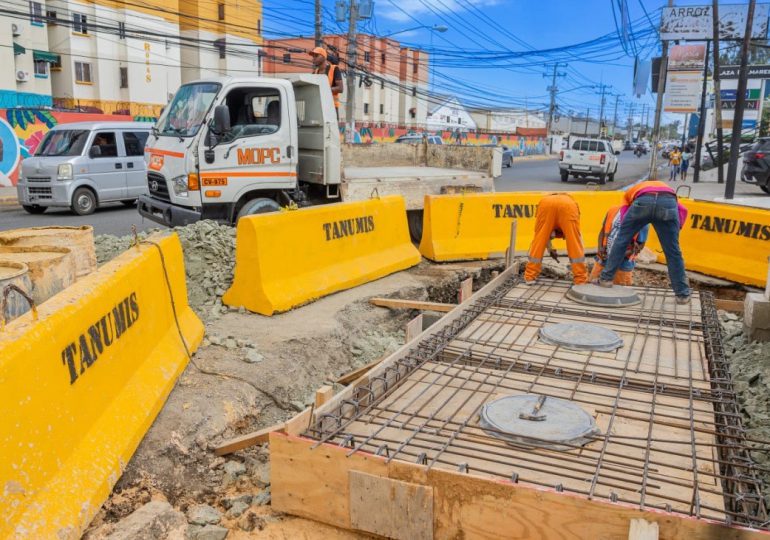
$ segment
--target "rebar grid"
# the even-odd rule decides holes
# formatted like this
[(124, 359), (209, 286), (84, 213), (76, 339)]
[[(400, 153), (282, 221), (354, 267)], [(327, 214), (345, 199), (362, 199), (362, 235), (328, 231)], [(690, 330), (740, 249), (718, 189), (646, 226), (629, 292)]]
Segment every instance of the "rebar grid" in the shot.
[[(349, 454), (363, 451), (394, 459), (479, 474), (581, 494), (589, 498), (606, 499), (731, 523), (767, 528), (767, 515), (756, 465), (752, 462), (721, 344), (712, 294), (695, 294), (692, 306), (677, 306), (671, 293), (660, 289), (638, 289), (642, 302), (640, 306), (618, 309), (584, 306), (563, 298), (570, 284), (549, 279), (525, 288), (513, 277), (489, 294), (464, 307), (460, 317), (437, 334), (416, 343), (409, 354), (358, 389), (332, 412), (321, 415), (304, 436), (349, 448)], [(535, 394), (571, 400), (593, 415), (601, 431), (586, 444), (561, 451), (532, 446), (515, 446), (495, 436), (495, 430), (479, 428), (478, 417), (483, 405), (501, 396)], [(538, 330), (543, 324), (573, 321), (601, 324), (621, 334), (625, 346), (613, 353), (570, 350), (538, 341)]]

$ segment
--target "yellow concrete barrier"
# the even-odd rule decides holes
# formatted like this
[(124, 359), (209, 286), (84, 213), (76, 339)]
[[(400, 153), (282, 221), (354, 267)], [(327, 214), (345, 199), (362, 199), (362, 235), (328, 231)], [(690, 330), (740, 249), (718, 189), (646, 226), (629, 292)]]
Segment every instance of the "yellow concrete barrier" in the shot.
[(233, 285), (222, 298), (225, 304), (266, 315), (287, 310), (331, 293), (353, 287), (418, 264), (421, 256), (410, 242), (403, 197), (390, 196), (361, 202), (332, 204), (292, 211), (251, 216), (240, 219), (237, 227), (235, 275)]
[[(767, 261), (770, 254), (770, 211), (751, 207), (709, 202), (680, 198), (681, 202), (688, 208), (687, 220), (680, 234), (680, 244), (687, 269), (745, 284), (764, 287), (767, 281), (768, 272)], [(660, 242), (652, 230), (647, 246), (658, 253), (660, 262), (665, 262)]]
[(191, 353), (203, 337), (203, 325), (187, 304), (184, 267), (181, 246), (176, 235), (150, 239), (158, 244), (133, 248), (41, 305), (37, 321), (30, 312), (11, 322), (0, 334), (0, 529), (0, 538), (79, 538), (121, 474), (188, 361), (172, 307), (173, 299), (179, 324)]
[[(510, 242), (511, 221), (517, 219), (516, 251), (522, 253), (527, 251), (534, 235), (536, 207), (542, 197), (553, 192), (499, 192), (456, 195), (425, 196), (423, 234), (420, 246), (421, 255), (434, 261), (445, 261), (498, 258), (503, 256)], [(598, 234), (606, 212), (609, 208), (622, 202), (622, 192), (585, 191), (569, 193), (579, 205), (581, 214), (581, 228), (585, 249), (596, 249)], [(566, 249), (566, 244), (558, 239), (553, 245), (559, 250)]]

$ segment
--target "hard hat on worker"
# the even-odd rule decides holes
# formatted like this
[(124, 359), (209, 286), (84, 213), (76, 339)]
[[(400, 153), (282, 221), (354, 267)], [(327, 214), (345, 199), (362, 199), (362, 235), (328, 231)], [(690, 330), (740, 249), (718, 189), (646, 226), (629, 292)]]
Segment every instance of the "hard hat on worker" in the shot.
[(328, 54), (325, 48), (321, 47), (316, 47), (309, 53), (312, 57), (313, 56), (319, 55), (324, 57), (325, 59), (328, 58)]

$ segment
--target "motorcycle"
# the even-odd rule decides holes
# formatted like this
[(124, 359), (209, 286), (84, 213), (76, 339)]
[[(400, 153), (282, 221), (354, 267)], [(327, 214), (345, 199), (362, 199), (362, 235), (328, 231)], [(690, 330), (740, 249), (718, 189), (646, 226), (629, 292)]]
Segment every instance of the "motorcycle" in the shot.
[(635, 156), (638, 158), (645, 154), (646, 154), (646, 149), (642, 146), (637, 146), (634, 151)]

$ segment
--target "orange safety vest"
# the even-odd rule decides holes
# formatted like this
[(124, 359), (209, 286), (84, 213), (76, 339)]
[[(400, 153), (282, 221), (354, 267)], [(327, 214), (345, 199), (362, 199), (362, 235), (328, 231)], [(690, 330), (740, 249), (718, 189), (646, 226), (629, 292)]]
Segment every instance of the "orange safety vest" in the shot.
[[(598, 255), (601, 260), (606, 260), (609, 255), (607, 251), (607, 244), (614, 220), (623, 206), (618, 205), (609, 209), (605, 217), (602, 228), (600, 231), (598, 239)], [(639, 253), (644, 246), (644, 242), (640, 243), (638, 240), (638, 233), (634, 235), (631, 243), (626, 247), (625, 257), (629, 258), (636, 253)]]
[[(334, 78), (335, 72), (338, 67), (333, 64), (329, 64), (330, 67), (328, 73), (328, 78), (330, 87), (332, 87), (334, 83)], [(339, 94), (333, 93), (333, 97), (335, 108), (339, 108), (340, 104), (339, 98)]]
[(654, 187), (656, 192), (667, 192), (676, 195), (676, 191), (664, 182), (658, 181), (645, 181), (635, 185), (626, 191), (624, 195), (624, 200), (625, 204), (630, 206), (638, 195), (640, 191)]

